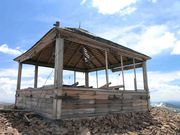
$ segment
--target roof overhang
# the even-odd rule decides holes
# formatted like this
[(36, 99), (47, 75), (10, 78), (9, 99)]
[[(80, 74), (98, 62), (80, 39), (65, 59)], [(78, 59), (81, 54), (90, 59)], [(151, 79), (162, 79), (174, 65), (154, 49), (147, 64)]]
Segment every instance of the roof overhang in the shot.
[[(27, 51), (13, 60), (23, 63), (43, 66), (50, 67), (54, 67), (54, 56), (55, 40), (57, 35), (61, 35), (59, 36), (64, 39), (65, 44), (64, 45), (64, 69), (84, 72), (87, 71), (93, 71), (103, 69), (105, 68), (104, 56), (103, 52), (107, 51), (108, 52), (109, 60), (108, 58), (109, 64), (109, 68), (113, 68), (119, 66), (120, 62), (120, 56), (123, 56), (123, 60), (126, 65), (131, 64), (132, 64), (132, 62), (131, 58), (135, 58), (135, 59), (137, 63), (145, 61), (149, 59), (150, 59), (150, 57), (141, 53), (140, 53), (128, 48), (113, 42), (93, 35), (91, 34), (78, 29), (72, 28), (59, 28), (55, 27), (50, 30), (33, 46)], [(82, 60), (83, 58), (82, 54), (80, 53), (83, 47), (87, 50), (92, 59), (92, 61), (90, 65), (84, 64)], [(77, 63), (79, 62), (80, 64)]]

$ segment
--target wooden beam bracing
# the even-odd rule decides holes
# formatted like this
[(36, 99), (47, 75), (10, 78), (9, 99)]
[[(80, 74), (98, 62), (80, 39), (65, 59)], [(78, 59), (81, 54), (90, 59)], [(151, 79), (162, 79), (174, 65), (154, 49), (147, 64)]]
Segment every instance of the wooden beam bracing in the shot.
[(97, 58), (93, 51), (90, 50), (92, 49), (87, 48), (87, 49), (95, 59), (99, 62), (101, 66), (105, 66), (104, 65), (101, 61), (102, 60), (99, 60), (98, 56)]
[[(102, 57), (103, 57), (106, 62), (106, 60), (105, 56), (99, 49), (98, 51), (101, 56)], [(108, 59), (107, 57), (107, 59), (109, 64), (112, 65), (112, 64)], [(105, 52), (107, 52), (106, 50)]]
[(82, 54), (80, 58), (75, 65), (73, 67), (75, 68), (81, 63), (83, 59), (83, 55)]
[(120, 63), (119, 59), (113, 54), (115, 53), (111, 53), (112, 57), (119, 63)]
[(65, 65), (69, 65), (72, 61), (75, 56), (79, 53), (79, 48), (80, 50), (81, 46), (82, 45), (78, 46), (77, 47), (74, 52), (73, 52), (71, 56), (67, 62), (66, 64), (65, 62)]

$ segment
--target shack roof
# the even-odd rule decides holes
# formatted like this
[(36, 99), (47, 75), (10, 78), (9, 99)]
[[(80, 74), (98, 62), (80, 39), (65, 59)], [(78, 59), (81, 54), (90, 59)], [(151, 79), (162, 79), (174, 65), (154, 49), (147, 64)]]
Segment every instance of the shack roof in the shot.
[(54, 27), (47, 32), (37, 43), (24, 53), (13, 60), (23, 63), (48, 67), (54, 67), (55, 49), (55, 40), (57, 36), (59, 36), (64, 39), (64, 58), (63, 65), (65, 70), (81, 71), (82, 72), (94, 71), (102, 69), (105, 69), (105, 56), (104, 54), (106, 50), (108, 54), (108, 58), (109, 68), (114, 68), (120, 66), (121, 61), (120, 60), (120, 56), (123, 56), (123, 61), (124, 65), (129, 65), (133, 63), (132, 57), (136, 59), (136, 63), (140, 63), (149, 59), (150, 59), (150, 57), (146, 55), (133, 50), (129, 48), (125, 47), (121, 45), (105, 39), (94, 35), (83, 29), (79, 28), (62, 28)]

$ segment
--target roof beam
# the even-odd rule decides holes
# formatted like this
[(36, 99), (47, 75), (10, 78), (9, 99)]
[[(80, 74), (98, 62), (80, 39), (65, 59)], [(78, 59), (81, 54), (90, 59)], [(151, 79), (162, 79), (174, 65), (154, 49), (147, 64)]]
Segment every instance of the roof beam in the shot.
[[(143, 54), (141, 54), (133, 50), (122, 46), (116, 43), (114, 43), (104, 39), (98, 37), (92, 36), (92, 38), (88, 37), (84, 35), (78, 34), (72, 31), (65, 29), (59, 29), (61, 33), (61, 34), (63, 37), (64, 38), (71, 41), (82, 44), (90, 46), (94, 48), (100, 49), (103, 50), (109, 51), (109, 48), (111, 48), (119, 51), (122, 56), (135, 57), (136, 57), (136, 59), (142, 60), (149, 59), (149, 57)], [(107, 43), (93, 39), (94, 38), (95, 38), (107, 41)]]
[(87, 45), (92, 47), (95, 48), (103, 50), (110, 50), (108, 48), (100, 46), (97, 46), (95, 42), (95, 44), (91, 41), (96, 41), (91, 39), (76, 33), (63, 29), (59, 29), (61, 33), (61, 36), (67, 40), (75, 42), (83, 45)]
[(69, 65), (71, 62), (73, 58), (73, 57), (77, 55), (78, 52), (79, 54), (79, 51), (78, 51), (81, 47), (81, 45), (79, 45), (72, 54), (70, 58), (67, 62), (66, 64), (65, 62), (65, 65)]
[[(82, 72), (88, 72), (86, 71), (88, 70), (79, 68), (75, 68), (72, 66), (64, 66), (63, 70), (64, 68), (64, 70), (68, 70)], [(49, 67), (50, 68), (54, 68), (54, 63), (49, 63), (49, 64), (45, 62), (40, 62), (39, 61), (38, 66)], [(37, 65), (37, 62), (35, 61), (27, 61), (22, 64), (26, 64)]]
[(115, 60), (120, 63), (121, 61), (117, 58), (116, 57), (114, 54), (115, 53), (110, 53)]
[(21, 62), (25, 61), (29, 59), (30, 59), (39, 52), (46, 47), (51, 44), (54, 40), (50, 40), (50, 41), (43, 43), (39, 43), (41, 44), (37, 45), (37, 50), (36, 48), (29, 52), (27, 52), (29, 53), (24, 55), (18, 60)]
[[(116, 67), (120, 67), (121, 66), (121, 63), (118, 63), (118, 64), (112, 64), (108, 66), (109, 67), (109, 69), (116, 68)], [(100, 67), (95, 69), (89, 69), (88, 71), (90, 72), (93, 72), (93, 71), (104, 70), (105, 69), (105, 67)], [(124, 64), (124, 66), (131, 65), (132, 64), (132, 60), (129, 61), (127, 61), (123, 63)], [(124, 70), (127, 70), (132, 68), (124, 68)], [(132, 67), (133, 68), (133, 67)]]
[(95, 59), (99, 62), (101, 66), (104, 66), (102, 62), (97, 58), (93, 52), (92, 50), (91, 52), (91, 48), (90, 50), (87, 46), (86, 49), (90, 52), (91, 56), (92, 54), (94, 58), (95, 56)]
[(33, 47), (32, 47), (27, 51), (18, 57), (13, 60), (17, 61), (22, 62), (28, 59), (32, 58), (32, 56), (36, 54), (46, 47), (48, 45), (55, 41), (56, 31), (57, 33), (56, 29), (52, 28), (54, 29), (49, 30), (38, 42), (37, 41)]
[(82, 60), (83, 58), (83, 56), (82, 54), (79, 60), (74, 66), (75, 69)]
[[(99, 53), (104, 59), (105, 62), (105, 55), (99, 50), (97, 50)], [(111, 65), (113, 64), (109, 61), (109, 57), (108, 59), (108, 63)]]

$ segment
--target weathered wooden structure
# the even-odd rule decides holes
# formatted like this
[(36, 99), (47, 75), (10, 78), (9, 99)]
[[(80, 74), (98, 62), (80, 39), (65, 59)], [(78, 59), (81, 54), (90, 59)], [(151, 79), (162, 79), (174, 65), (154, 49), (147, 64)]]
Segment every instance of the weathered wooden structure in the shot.
[[(150, 57), (110, 41), (93, 35), (83, 29), (69, 28), (60, 28), (58, 21), (55, 26), (47, 33), (31, 48), (26, 52), (15, 59), (19, 64), (16, 97), (16, 106), (19, 108), (24, 108), (33, 110), (46, 116), (53, 119), (59, 119), (76, 117), (100, 115), (110, 113), (117, 113), (133, 111), (143, 111), (148, 110), (149, 102), (149, 96), (147, 76), (146, 66), (146, 62)], [(38, 78), (38, 66), (50, 67), (54, 68), (54, 85), (37, 88)], [(20, 89), (21, 83), (22, 65), (24, 64), (30, 64), (35, 66), (34, 83), (34, 88)], [(63, 85), (63, 70), (71, 70), (85, 73), (85, 86), (77, 86), (78, 82), (70, 86), (66, 85)], [(89, 80), (88, 73), (91, 72), (96, 72), (96, 78), (98, 76), (97, 71), (100, 70), (105, 70), (106, 78), (106, 83), (103, 87), (98, 87), (98, 78), (97, 81), (97, 88), (89, 87)], [(124, 70), (128, 70), (133, 68), (134, 72), (134, 90), (126, 90), (125, 85), (124, 76)], [(110, 86), (109, 77), (109, 70), (121, 72), (122, 76), (119, 80), (122, 79), (123, 84), (116, 86)], [(136, 76), (136, 68), (142, 68), (143, 74), (144, 90), (137, 90)]]

